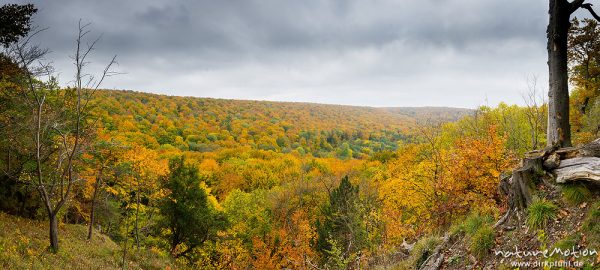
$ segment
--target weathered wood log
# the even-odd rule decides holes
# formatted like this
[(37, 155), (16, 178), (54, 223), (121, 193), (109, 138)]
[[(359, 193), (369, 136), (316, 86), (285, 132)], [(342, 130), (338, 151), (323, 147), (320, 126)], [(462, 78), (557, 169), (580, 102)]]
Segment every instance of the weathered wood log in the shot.
[(579, 157), (575, 158), (563, 160), (558, 168), (553, 171), (556, 175), (556, 183), (565, 183), (582, 180), (587, 181), (594, 182), (600, 185), (600, 158), (596, 157)]
[(570, 159), (578, 157), (600, 157), (600, 139), (597, 139), (594, 141), (579, 147), (570, 147), (554, 149), (548, 148), (543, 150), (533, 151), (525, 154), (528, 156), (538, 156), (543, 155), (545, 161), (550, 158), (554, 155), (558, 155), (559, 159), (562, 160)]
[(403, 241), (401, 245), (401, 247), (408, 251), (410, 253), (414, 247), (416, 243), (417, 242), (410, 244), (407, 242), (406, 243), (406, 239), (403, 239)]
[(541, 156), (537, 158), (525, 158), (523, 161), (523, 166), (513, 171), (510, 181), (511, 186), (509, 199), (512, 200), (512, 208), (516, 210), (524, 210), (532, 203), (532, 196), (531, 191), (539, 181), (541, 175), (543, 175), (543, 169), (542, 165), (543, 161)]
[(493, 225), (494, 230), (495, 229), (500, 226), (504, 224), (513, 214), (514, 212), (513, 208), (509, 208), (505, 214)]
[(579, 154), (580, 157), (600, 157), (600, 138), (592, 142), (581, 147)]
[(544, 159), (555, 152), (560, 148), (551, 146), (552, 147), (547, 147), (543, 149), (539, 150), (535, 150), (525, 153), (525, 158), (540, 158)]
[(558, 154), (561, 160), (570, 159), (579, 156), (580, 152), (580, 148), (576, 147), (568, 147), (566, 148), (561, 148), (556, 150), (555, 153)]
[(554, 153), (547, 157), (543, 162), (543, 165), (544, 169), (548, 170), (552, 170), (558, 168), (560, 165), (560, 156), (556, 153)]
[(494, 228), (501, 226), (514, 215), (518, 215), (532, 203), (532, 191), (542, 178), (546, 185), (554, 186), (553, 182), (547, 181), (548, 172), (552, 172), (556, 177), (556, 183), (564, 183), (576, 181), (588, 181), (600, 184), (600, 138), (594, 141), (580, 147), (567, 147), (563, 148), (551, 147), (526, 153), (521, 166), (513, 171), (511, 176), (502, 176), (500, 182), (499, 187), (500, 193), (507, 197), (508, 201), (508, 209), (504, 216), (494, 224)]
[(444, 260), (444, 255), (443, 251), (450, 240), (450, 236), (451, 235), (447, 234), (442, 238), (442, 242), (436, 247), (432, 253), (421, 266), (419, 269), (422, 270), (436, 270), (440, 268)]
[(507, 211), (501, 219), (494, 224), (494, 228), (501, 226), (515, 214), (519, 217), (521, 212), (525, 210), (533, 201), (532, 192), (536, 184), (540, 182), (541, 177), (545, 174), (543, 166), (544, 158), (551, 154), (551, 151), (539, 151), (536, 153), (528, 153), (522, 161), (522, 166), (512, 172), (512, 176), (503, 176), (500, 181), (499, 187), (500, 193), (507, 197), (508, 207)]

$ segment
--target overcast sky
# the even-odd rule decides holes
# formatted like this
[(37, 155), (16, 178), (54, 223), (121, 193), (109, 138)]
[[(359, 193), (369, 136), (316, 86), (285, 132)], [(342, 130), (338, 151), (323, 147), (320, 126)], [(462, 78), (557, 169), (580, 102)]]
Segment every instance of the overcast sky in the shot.
[[(375, 106), (447, 106), (472, 108), (486, 103), (494, 105), (501, 101), (520, 104), (530, 76), (537, 75), (540, 89), (547, 90), (547, 75), (545, 33), (547, 21), (547, 0), (318, 0), (262, 0), (140, 1), (106, 0), (101, 1), (54, 0), (50, 1), (10, 1), (18, 3), (33, 2), (40, 10), (34, 18), (35, 24), (49, 28), (39, 36), (39, 42), (53, 51), (48, 57), (60, 73), (61, 82), (66, 83), (72, 78), (72, 56), (78, 19), (91, 23), (92, 36), (103, 35), (91, 60), (96, 68), (109, 61), (112, 55), (117, 54), (119, 64), (117, 71), (127, 73), (108, 79), (103, 86), (109, 89), (125, 89), (173, 95), (243, 99), (311, 102)], [(585, 15), (580, 10), (576, 15)]]

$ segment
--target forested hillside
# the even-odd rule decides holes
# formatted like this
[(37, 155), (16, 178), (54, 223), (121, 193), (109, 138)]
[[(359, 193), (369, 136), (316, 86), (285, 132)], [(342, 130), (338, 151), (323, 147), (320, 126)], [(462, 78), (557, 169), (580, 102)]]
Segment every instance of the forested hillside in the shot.
[(391, 112), (407, 116), (415, 119), (419, 122), (426, 122), (439, 121), (443, 122), (450, 121), (455, 121), (460, 119), (466, 116), (472, 115), (475, 111), (471, 109), (440, 107), (390, 107), (384, 109)]
[(381, 108), (282, 102), (252, 101), (165, 96), (128, 91), (105, 91), (96, 92), (95, 103), (101, 111), (105, 129), (125, 134), (141, 133), (139, 137), (148, 136), (154, 138), (147, 142), (149, 147), (174, 146), (183, 150), (202, 152), (211, 152), (221, 147), (248, 146), (252, 148), (287, 153), (295, 150), (301, 153), (308, 153), (316, 157), (335, 157), (349, 148), (353, 155), (341, 158), (363, 158), (374, 152), (396, 150), (399, 141), (407, 141), (418, 123), (454, 121), (473, 113), (473, 110), (449, 108)]
[[(503, 104), (496, 108), (481, 107), (471, 116), (467, 116), (454, 123), (442, 123), (435, 117), (425, 123), (384, 109), (315, 104), (242, 101), (163, 96), (136, 92), (107, 90), (96, 92), (91, 101), (89, 138), (76, 169), (81, 180), (75, 183), (71, 202), (61, 216), (61, 222), (89, 224), (93, 207), (96, 226), (125, 248), (158, 250), (173, 256), (179, 266), (192, 265), (203, 268), (286, 267), (300, 268), (321, 265), (371, 266), (390, 263), (404, 239), (414, 239), (449, 225), (457, 218), (468, 213), (475, 204), (484, 211), (491, 211), (501, 202), (496, 191), (499, 175), (513, 164), (516, 155), (534, 147), (531, 136), (543, 142), (543, 125), (531, 126), (529, 117), (544, 117), (532, 113), (543, 108), (525, 108)], [(3, 209), (10, 213), (35, 218), (39, 217), (39, 197), (26, 185), (8, 180)], [(199, 213), (184, 209), (175, 210), (167, 202), (183, 200), (200, 207)], [(198, 194), (174, 194), (176, 184), (198, 189)], [(19, 164), (19, 159), (13, 157), (10, 164)], [(173, 232), (182, 231), (175, 242)], [(348, 228), (338, 222), (351, 222)], [(182, 216), (190, 220), (180, 224)]]
[[(183, 97), (162, 96), (128, 91), (102, 91), (97, 93), (97, 106), (101, 109), (105, 128), (125, 134), (139, 133), (156, 139), (148, 142), (148, 146), (155, 148), (162, 145), (170, 145), (181, 149), (202, 152), (211, 152), (223, 147), (241, 146), (286, 153), (297, 151), (319, 157), (335, 157), (337, 153), (350, 148), (352, 155), (344, 158), (358, 158), (374, 151), (395, 150), (398, 142), (407, 139), (410, 128), (415, 126), (417, 119), (376, 108), (299, 103), (229, 100)], [(438, 117), (431, 114), (432, 119)]]
[[(513, 250), (541, 251), (556, 247), (595, 250), (600, 248), (600, 207), (599, 200), (600, 126), (600, 28), (594, 20), (573, 20), (569, 38), (569, 75), (574, 89), (566, 99), (568, 115), (557, 109), (555, 96), (549, 103), (533, 82), (523, 95), (524, 105), (481, 106), (473, 110), (448, 108), (386, 108), (169, 96), (130, 91), (101, 90), (102, 81), (112, 75), (115, 56), (95, 78), (88, 73), (89, 55), (96, 50), (96, 41), (89, 41), (89, 25), (79, 23), (74, 56), (75, 76), (70, 86), (60, 86), (50, 65), (43, 62), (47, 51), (30, 43), (30, 18), (37, 10), (33, 5), (2, 5), (2, 20), (10, 21), (0, 38), (0, 181), (0, 269), (42, 268), (245, 269), (484, 269), (519, 267), (497, 254)], [(594, 269), (600, 264), (598, 252), (580, 258), (571, 252), (561, 257), (531, 258), (537, 262), (578, 262), (579, 268)], [(556, 128), (567, 120), (572, 129)], [(577, 8), (592, 6), (576, 0)]]

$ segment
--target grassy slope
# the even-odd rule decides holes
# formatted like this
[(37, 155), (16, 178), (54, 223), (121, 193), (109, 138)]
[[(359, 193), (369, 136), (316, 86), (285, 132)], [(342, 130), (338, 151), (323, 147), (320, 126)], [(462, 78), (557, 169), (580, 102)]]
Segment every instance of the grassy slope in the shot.
[[(82, 225), (63, 224), (59, 226), (60, 251), (55, 254), (48, 251), (47, 223), (13, 216), (0, 212), (0, 269), (121, 269), (122, 252), (120, 247), (105, 235), (95, 234), (91, 242), (86, 240), (87, 228)], [(131, 254), (127, 269), (165, 269), (169, 263), (168, 259), (162, 258), (157, 254), (145, 251), (138, 254)]]

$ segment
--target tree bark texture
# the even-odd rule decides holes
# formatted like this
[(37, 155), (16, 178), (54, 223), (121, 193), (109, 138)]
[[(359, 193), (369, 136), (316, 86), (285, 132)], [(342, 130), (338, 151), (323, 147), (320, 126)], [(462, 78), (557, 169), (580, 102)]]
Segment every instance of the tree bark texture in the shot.
[(50, 226), (49, 231), (50, 241), (50, 245), (51, 249), (55, 252), (58, 251), (59, 247), (58, 238), (58, 222), (56, 214), (51, 214), (50, 217)]
[(565, 0), (550, 0), (549, 12), (550, 18), (547, 30), (548, 44), (547, 42), (549, 74), (549, 108), (547, 138), (547, 146), (553, 146), (566, 147), (571, 146), (571, 139), (569, 117), (569, 102), (567, 54), (568, 44), (568, 34), (570, 26), (571, 4)]
[(94, 191), (91, 203), (90, 220), (89, 226), (88, 229), (88, 234), (87, 239), (91, 241), (93, 234), (93, 227), (95, 220), (95, 206), (98, 194), (101, 186), (102, 178), (102, 169), (100, 169), (94, 186)]

